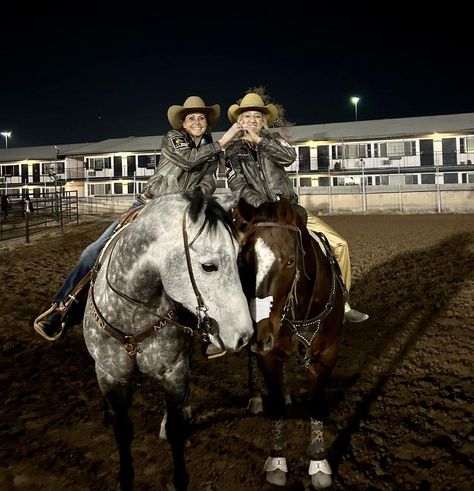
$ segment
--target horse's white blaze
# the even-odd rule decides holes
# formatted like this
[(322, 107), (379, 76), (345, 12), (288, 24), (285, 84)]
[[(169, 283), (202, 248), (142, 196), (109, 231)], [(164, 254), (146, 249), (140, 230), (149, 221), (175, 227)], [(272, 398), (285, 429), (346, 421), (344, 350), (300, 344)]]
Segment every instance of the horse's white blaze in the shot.
[(273, 300), (273, 296), (268, 296), (264, 298), (252, 298), (249, 303), (250, 311), (252, 317), (257, 324), (260, 320), (268, 318), (270, 315)]
[(255, 245), (255, 252), (257, 260), (256, 290), (257, 292), (260, 285), (263, 281), (269, 272), (276, 258), (270, 247), (260, 238), (257, 238)]

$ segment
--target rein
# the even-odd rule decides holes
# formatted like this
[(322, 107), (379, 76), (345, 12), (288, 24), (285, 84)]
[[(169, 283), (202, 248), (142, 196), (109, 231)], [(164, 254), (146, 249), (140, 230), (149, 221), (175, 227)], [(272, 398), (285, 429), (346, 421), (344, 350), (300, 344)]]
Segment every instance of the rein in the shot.
[[(158, 314), (152, 310), (144, 303), (120, 291), (111, 284), (108, 274), (112, 255), (118, 242), (119, 234), (130, 224), (126, 224), (116, 232), (103, 249), (92, 271), (91, 284), (87, 302), (87, 307), (94, 320), (111, 336), (123, 345), (132, 362), (136, 364), (136, 354), (141, 351), (138, 346), (140, 342), (156, 333), (170, 323), (182, 329), (184, 333), (193, 336), (195, 331), (190, 327), (183, 325), (172, 319), (176, 313), (174, 308), (169, 309), (165, 315)], [(124, 333), (109, 323), (102, 315), (94, 299), (94, 284), (97, 275), (102, 266), (102, 259), (110, 249), (105, 276), (107, 285), (112, 291), (125, 300), (139, 306), (155, 317), (159, 319), (159, 322), (136, 334), (130, 335)], [(198, 321), (197, 334), (207, 341), (209, 335), (215, 336), (224, 352), (225, 347), (220, 337), (217, 323), (207, 315), (208, 308), (204, 303), (195, 281), (190, 258), (188, 237), (186, 229), (186, 214), (190, 205), (188, 203), (183, 216), (183, 241), (189, 275), (198, 303), (196, 308), (198, 315)], [(192, 242), (203, 232), (203, 225)]]
[[(183, 215), (182, 231), (186, 261), (189, 275), (191, 282), (198, 304), (196, 309), (198, 320), (198, 325), (197, 330), (202, 332), (203, 339), (209, 340), (209, 334), (216, 338), (222, 351), (226, 350), (223, 342), (219, 335), (219, 330), (216, 320), (208, 316), (208, 308), (204, 302), (195, 280), (190, 254), (190, 248), (186, 226), (186, 215), (190, 205), (189, 203)], [(203, 228), (202, 226), (197, 235), (191, 243), (202, 233)]]

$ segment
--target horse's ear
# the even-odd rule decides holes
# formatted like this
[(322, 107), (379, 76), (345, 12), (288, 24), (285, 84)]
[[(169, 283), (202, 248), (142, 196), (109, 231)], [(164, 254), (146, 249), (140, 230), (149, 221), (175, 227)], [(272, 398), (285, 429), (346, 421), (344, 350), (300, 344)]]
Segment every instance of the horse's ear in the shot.
[(289, 224), (295, 224), (295, 212), (289, 200), (282, 196), (277, 203), (277, 215), (278, 219), (284, 223)]
[(250, 223), (255, 215), (256, 209), (253, 205), (250, 204), (242, 198), (240, 198), (237, 205), (237, 209), (239, 214), (243, 221)]

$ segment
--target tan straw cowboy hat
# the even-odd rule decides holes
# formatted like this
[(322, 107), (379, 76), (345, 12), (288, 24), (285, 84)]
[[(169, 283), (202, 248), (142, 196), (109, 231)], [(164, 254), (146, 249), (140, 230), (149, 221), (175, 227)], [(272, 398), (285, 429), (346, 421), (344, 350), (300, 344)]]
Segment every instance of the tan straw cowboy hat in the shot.
[(189, 96), (182, 106), (174, 105), (169, 108), (167, 114), (169, 122), (174, 129), (180, 129), (182, 126), (182, 122), (187, 114), (194, 112), (202, 113), (206, 115), (209, 124), (212, 128), (218, 120), (220, 115), (220, 107), (218, 104), (211, 106), (206, 106), (202, 98), (198, 96)]
[(237, 122), (238, 116), (240, 114), (247, 111), (258, 111), (266, 115), (268, 125), (271, 126), (275, 122), (278, 117), (278, 111), (275, 105), (271, 104), (265, 105), (260, 95), (253, 93), (249, 93), (245, 95), (240, 104), (233, 104), (228, 110), (228, 117), (231, 123)]

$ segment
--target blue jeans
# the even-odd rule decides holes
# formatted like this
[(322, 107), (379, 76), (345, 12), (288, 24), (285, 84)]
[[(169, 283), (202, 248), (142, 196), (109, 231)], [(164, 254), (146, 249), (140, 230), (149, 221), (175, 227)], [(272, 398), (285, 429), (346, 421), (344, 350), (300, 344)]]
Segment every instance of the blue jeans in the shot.
[[(53, 303), (59, 303), (67, 298), (67, 297), (79, 282), (93, 267), (104, 246), (113, 234), (115, 229), (119, 222), (118, 218), (108, 227), (96, 241), (91, 244), (82, 252), (78, 262), (54, 297)], [(129, 210), (133, 208), (137, 208), (143, 204), (139, 201), (134, 201)]]

